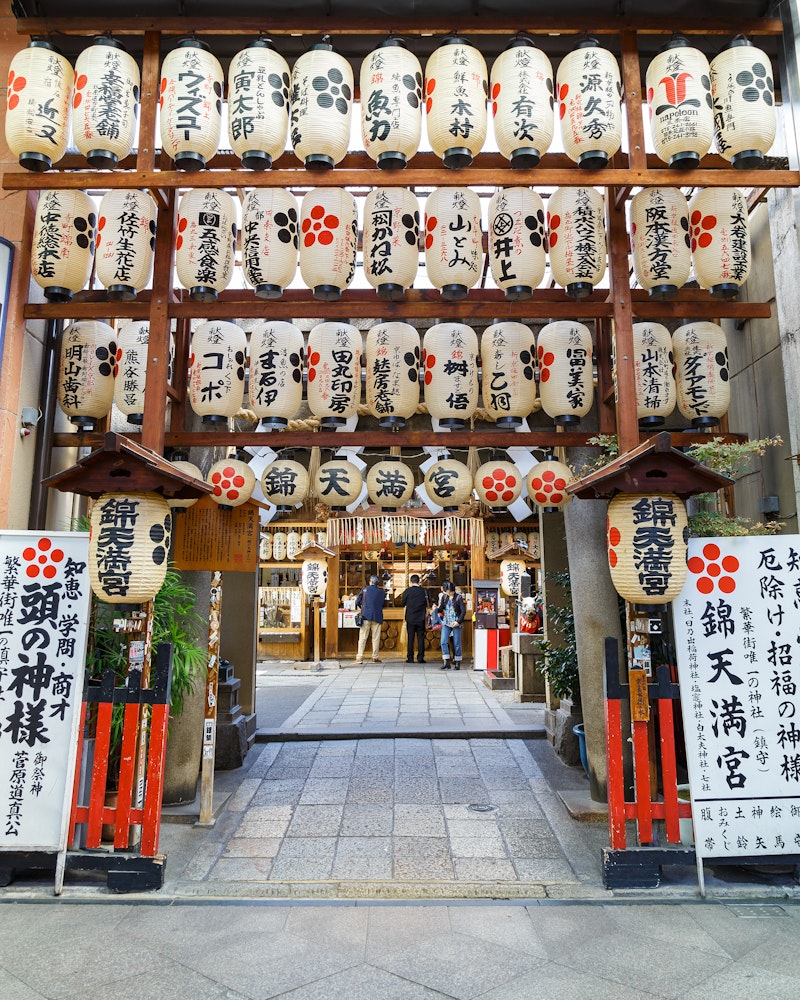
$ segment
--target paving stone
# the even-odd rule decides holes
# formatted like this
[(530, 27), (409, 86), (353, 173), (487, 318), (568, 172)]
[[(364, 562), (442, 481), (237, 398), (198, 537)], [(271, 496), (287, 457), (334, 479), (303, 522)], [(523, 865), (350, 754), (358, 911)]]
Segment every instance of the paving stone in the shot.
[(454, 878), (454, 870), (447, 842), (444, 838), (408, 838), (394, 837), (394, 864), (393, 873), (395, 879), (437, 879), (446, 880)]
[(335, 757), (322, 757), (318, 756), (311, 768), (309, 775), (310, 778), (332, 778), (349, 777), (352, 768), (351, 757), (343, 755)]
[(344, 808), (341, 826), (341, 836), (375, 836), (388, 835), (392, 833), (394, 818), (394, 813), (391, 805), (379, 805), (371, 803), (346, 803)]
[(517, 873), (512, 863), (508, 859), (477, 857), (454, 857), (453, 862), (457, 880), (471, 882), (517, 882)]
[(304, 787), (304, 780), (275, 780), (267, 779), (262, 782), (261, 786), (252, 799), (253, 804), (260, 805), (294, 805), (298, 803)]
[(375, 879), (386, 880), (392, 877), (393, 863), (392, 838), (369, 838), (343, 837), (339, 840), (332, 870), (332, 878), (361, 879)]
[(380, 804), (391, 804), (393, 800), (393, 782), (374, 782), (366, 777), (351, 778), (348, 786), (346, 796), (346, 803), (358, 802)]
[(576, 874), (565, 858), (554, 857), (548, 858), (521, 858), (513, 857), (513, 864), (521, 881), (549, 883), (574, 883), (578, 881)]
[(508, 857), (505, 846), (499, 832), (487, 826), (484, 833), (480, 836), (470, 837), (450, 837), (450, 849), (454, 858), (464, 857), (473, 858), (495, 858), (504, 859)]
[(251, 820), (247, 817), (239, 825), (236, 830), (236, 836), (239, 838), (280, 838), (285, 836), (288, 825), (288, 822), (283, 820)]
[(282, 843), (282, 838), (278, 837), (270, 838), (257, 838), (233, 837), (228, 841), (223, 853), (223, 857), (240, 858), (248, 857), (257, 858), (273, 858), (278, 851)]
[(394, 788), (394, 803), (436, 804), (440, 803), (440, 795), (438, 782), (434, 779), (419, 778), (406, 780), (397, 779)]
[(287, 837), (309, 836), (313, 837), (334, 836), (338, 834), (341, 823), (344, 803), (323, 805), (299, 805), (295, 808), (293, 817), (286, 832)]
[(557, 840), (546, 823), (539, 821), (533, 821), (522, 831), (506, 826), (502, 817), (498, 822), (510, 852), (514, 857), (525, 858), (536, 858), (545, 857), (554, 858), (563, 856), (563, 852)]
[(491, 804), (491, 798), (483, 782), (477, 779), (461, 778), (439, 778), (439, 785), (441, 798), (443, 803)]
[(217, 861), (209, 874), (210, 878), (225, 881), (244, 881), (259, 882), (268, 879), (273, 862), (272, 858), (251, 856), (246, 858), (238, 857), (224, 857)]
[(344, 803), (348, 787), (348, 778), (318, 778), (307, 780), (300, 797), (300, 804), (331, 804)]
[(445, 837), (445, 826), (443, 813), (440, 805), (395, 803), (394, 812), (394, 836), (399, 837)]

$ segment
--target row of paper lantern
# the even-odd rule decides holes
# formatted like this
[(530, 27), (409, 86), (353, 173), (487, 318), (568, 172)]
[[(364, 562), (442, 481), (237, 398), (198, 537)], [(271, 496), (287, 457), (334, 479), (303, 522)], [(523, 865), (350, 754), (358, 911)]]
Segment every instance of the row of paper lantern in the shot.
[[(566, 155), (585, 169), (603, 168), (622, 145), (622, 82), (616, 57), (589, 37), (561, 60), (555, 80), (550, 60), (525, 33), (519, 33), (494, 63), (490, 78), (483, 55), (462, 36), (450, 34), (428, 59), (424, 82), (421, 64), (400, 38), (390, 37), (363, 60), (360, 76), (362, 137), (366, 151), (381, 169), (400, 169), (418, 152), (424, 104), (431, 147), (449, 168), (467, 167), (484, 145), (487, 129), (487, 97), (491, 104), (498, 148), (514, 167), (533, 168), (552, 144), (556, 106)], [(79, 55), (75, 68), (47, 41), (36, 39), (12, 59), (8, 85), (6, 135), (10, 149), (27, 169), (44, 171), (64, 156), (71, 131), (78, 150), (94, 168), (112, 168), (133, 149), (141, 77), (136, 63), (117, 40), (103, 35)], [(710, 62), (682, 36), (675, 36), (647, 67), (646, 88), (654, 146), (659, 157), (674, 168), (696, 167), (715, 139), (719, 153), (735, 166), (752, 167), (769, 151), (775, 136), (774, 84), (770, 59), (741, 35)], [(325, 40), (299, 57), (292, 70), (267, 39), (258, 38), (234, 57), (229, 70), (228, 139), (245, 168), (266, 169), (285, 149), (288, 132), (296, 156), (309, 168), (331, 168), (347, 154), (354, 88), (351, 64)], [(164, 58), (159, 93), (161, 144), (180, 170), (201, 170), (219, 149), (225, 79), (221, 65), (203, 41), (186, 37)]]

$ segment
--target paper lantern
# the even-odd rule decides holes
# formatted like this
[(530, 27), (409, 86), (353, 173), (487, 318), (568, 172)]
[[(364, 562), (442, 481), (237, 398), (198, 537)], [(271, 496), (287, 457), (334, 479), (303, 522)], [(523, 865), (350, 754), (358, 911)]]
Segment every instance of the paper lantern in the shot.
[(290, 459), (278, 458), (265, 467), (261, 476), (261, 488), (267, 502), (276, 507), (279, 513), (288, 513), (305, 500), (309, 490), (309, 478), (307, 470), (300, 463)]
[(372, 503), (379, 505), (383, 511), (391, 511), (403, 506), (413, 495), (415, 482), (413, 470), (398, 458), (388, 458), (373, 465), (367, 474), (366, 483), (369, 497)]
[(533, 39), (524, 32), (518, 32), (492, 65), (489, 93), (493, 116), (494, 131), (499, 150), (515, 169), (529, 169), (538, 165), (542, 156), (549, 148), (554, 134), (554, 83), (552, 66), (547, 56), (535, 46)]
[(109, 190), (101, 199), (98, 214), (96, 245), (96, 272), (98, 279), (107, 290), (110, 299), (128, 301), (135, 299), (138, 292), (146, 288), (152, 277), (156, 232), (157, 206), (150, 195), (141, 190)]
[(299, 532), (295, 530), (287, 532), (286, 551), (287, 559), (294, 560), (300, 548), (301, 540), (301, 536)]
[(273, 559), (277, 562), (283, 562), (286, 557), (286, 536), (285, 532), (279, 531), (273, 535)]
[(230, 64), (228, 76), (228, 134), (231, 147), (246, 169), (267, 170), (284, 151), (287, 139), (289, 116), (290, 71), (286, 61), (275, 49), (270, 39), (260, 36), (235, 55)]
[(476, 471), (474, 477), (474, 488), (479, 500), (490, 508), (497, 510), (505, 509), (516, 501), (521, 494), (523, 485), (523, 477), (512, 461), (494, 460), (483, 464)]
[(676, 392), (672, 338), (666, 327), (657, 323), (643, 322), (633, 324), (633, 358), (637, 413), (640, 426), (649, 427), (662, 425), (666, 417), (670, 416), (676, 406)]
[(366, 56), (360, 70), (361, 124), (364, 149), (382, 170), (402, 169), (417, 152), (421, 136), (423, 77), (420, 62), (399, 37), (391, 36)]
[(26, 48), (15, 54), (11, 61), (8, 74), (5, 135), (9, 149), (23, 167), (35, 172), (47, 171), (64, 156), (69, 139), (70, 117), (70, 98), (74, 77), (72, 65), (52, 44), (42, 39), (33, 39)]
[(458, 510), (461, 505), (468, 502), (472, 493), (473, 485), (473, 476), (469, 469), (464, 463), (451, 459), (441, 459), (429, 467), (424, 479), (425, 490), (432, 501), (443, 508), (445, 512), (453, 512)]
[(419, 377), (420, 355), (420, 337), (417, 330), (409, 324), (400, 322), (380, 323), (371, 328), (366, 337), (366, 402), (371, 414), (378, 418), (380, 426), (393, 429), (401, 429), (415, 412), (420, 398)]
[(206, 480), (213, 488), (211, 499), (223, 509), (230, 509), (240, 506), (249, 500), (252, 495), (256, 483), (255, 474), (248, 463), (239, 458), (226, 458), (215, 463), (209, 470)]
[(742, 191), (735, 188), (708, 188), (699, 190), (690, 203), (691, 248), (695, 274), (701, 287), (709, 290), (712, 296), (723, 298), (735, 298), (740, 287), (747, 279), (751, 263), (751, 249), (747, 200)]
[(327, 36), (296, 60), (291, 77), (291, 140), (296, 156), (302, 160), (308, 169), (330, 169), (345, 157), (349, 139), (353, 92), (353, 74), (349, 62), (334, 50)]
[(596, 39), (588, 38), (578, 44), (577, 48), (565, 56), (558, 68), (556, 89), (558, 98), (562, 140), (566, 154), (583, 169), (593, 170), (605, 167), (611, 157), (620, 149), (622, 136), (621, 79), (617, 60), (611, 52), (599, 46)]
[(578, 187), (574, 188), (557, 188), (548, 201), (548, 242), (552, 275), (557, 284), (565, 288), (567, 295), (577, 299), (589, 296), (605, 274), (606, 266), (605, 211), (604, 196), (593, 188)]
[(172, 519), (167, 500), (154, 492), (134, 492), (126, 493), (106, 492), (93, 502), (90, 521), (89, 554), (89, 570), (91, 589), (97, 598), (110, 604), (139, 604), (152, 600), (161, 588), (166, 575), (172, 528)]
[(521, 596), (521, 590), (522, 576), (527, 573), (527, 569), (525, 561), (521, 559), (503, 559), (500, 565), (500, 586), (505, 595), (519, 599)]
[(429, 414), (445, 427), (462, 428), (473, 415), (478, 404), (478, 342), (476, 333), (470, 326), (458, 323), (441, 323), (428, 328), (423, 339), (423, 363), (426, 404)]
[(263, 320), (254, 324), (250, 336), (250, 361), (249, 392), (250, 408), (260, 420), (262, 426), (272, 429), (281, 429), (299, 412), (302, 402), (302, 380), (304, 349), (303, 335), (297, 327), (288, 322)]
[(344, 323), (331, 322), (318, 324), (310, 331), (308, 339), (308, 367), (307, 400), (311, 413), (320, 418), (322, 427), (333, 428), (342, 425), (357, 412), (361, 387), (361, 361), (362, 339), (360, 331), (354, 326)]
[(688, 202), (678, 188), (644, 188), (631, 199), (631, 240), (634, 268), (637, 280), (654, 300), (663, 300), (673, 297), (688, 279), (691, 267)]
[(485, 554), (490, 557), (500, 548), (500, 536), (498, 531), (488, 531), (486, 534)]
[(38, 198), (31, 249), (31, 273), (37, 284), (43, 288), (45, 297), (53, 302), (71, 302), (74, 293), (81, 291), (88, 282), (94, 257), (97, 219), (95, 204), (86, 193), (76, 190), (42, 190)]
[(454, 169), (466, 168), (482, 147), (486, 136), (487, 118), (488, 73), (483, 55), (459, 34), (450, 34), (433, 52), (427, 62), (425, 87), (427, 135), (434, 153), (443, 160), (445, 166)]
[(259, 557), (261, 562), (266, 562), (272, 560), (272, 535), (268, 533), (264, 533), (261, 537), (259, 552)]
[(114, 403), (130, 424), (140, 425), (143, 423), (147, 369), (148, 365), (149, 321), (131, 321), (123, 325), (119, 330), (117, 338), (118, 374), (114, 382)]
[(324, 301), (335, 301), (350, 284), (355, 274), (358, 230), (357, 210), (355, 200), (349, 192), (341, 188), (312, 189), (304, 196), (301, 207), (301, 226), (299, 259), (302, 278), (307, 287), (312, 288), (314, 297)]
[(650, 116), (652, 137), (656, 154), (672, 168), (689, 169), (698, 166), (701, 159), (710, 149), (713, 135), (713, 118), (709, 64), (704, 54), (681, 35), (675, 35), (647, 67), (646, 87)]
[[(185, 452), (174, 452), (170, 463), (175, 469), (196, 479), (203, 482), (204, 478), (201, 470), (193, 463), (188, 460)], [(173, 514), (178, 514), (192, 506), (196, 503), (199, 497), (185, 499), (171, 498), (167, 498), (167, 502)]]
[(684, 503), (677, 495), (667, 493), (662, 495), (619, 494), (609, 501), (607, 523), (608, 560), (613, 585), (622, 598), (635, 604), (650, 605), (664, 605), (676, 599), (683, 588), (687, 573), (687, 518)]
[(301, 586), (304, 593), (307, 597), (325, 599), (328, 580), (328, 567), (327, 560), (323, 558), (310, 558), (303, 561), (301, 569)]
[(775, 140), (776, 118), (774, 95), (774, 78), (770, 60), (766, 53), (755, 46), (745, 36), (737, 36), (710, 64), (711, 85), (714, 114), (714, 135), (716, 146), (721, 156), (737, 168), (748, 169), (760, 166)]
[(540, 537), (539, 532), (532, 531), (527, 533), (528, 554), (531, 559), (536, 560), (540, 559)]
[(419, 205), (415, 195), (405, 188), (377, 188), (370, 191), (364, 202), (363, 241), (363, 262), (365, 278), (381, 297), (390, 300), (401, 300), (407, 288), (412, 285), (417, 272), (419, 260)]
[(106, 416), (110, 411), (114, 395), (114, 388), (119, 356), (115, 333), (112, 327), (99, 321), (86, 320), (69, 324), (62, 333), (58, 385), (58, 403), (63, 412), (82, 430), (93, 430), (97, 420)]
[(304, 531), (301, 535), (301, 549), (305, 548), (306, 546), (313, 545), (315, 541), (315, 537), (314, 532), (310, 531)]
[(590, 330), (583, 324), (571, 321), (558, 321), (546, 325), (539, 333), (537, 352), (539, 367), (539, 389), (542, 408), (554, 421), (556, 425), (576, 425), (591, 409), (594, 398), (592, 358), (593, 345)]
[(504, 290), (506, 298), (512, 301), (529, 298), (544, 276), (546, 265), (546, 218), (542, 199), (532, 189), (524, 187), (499, 189), (489, 202), (489, 234), (488, 247), (492, 276), (496, 285)]
[(219, 292), (227, 287), (233, 274), (237, 227), (234, 200), (227, 192), (217, 189), (198, 189), (189, 190), (181, 198), (178, 211), (175, 262), (177, 279), (189, 292), (192, 299), (202, 302), (215, 301)]
[(178, 42), (177, 47), (168, 53), (162, 64), (159, 101), (160, 113), (160, 137), (164, 152), (172, 158), (177, 169), (193, 172), (205, 168), (207, 162), (217, 153), (220, 135), (224, 76), (220, 63), (210, 51), (208, 45), (196, 38), (184, 38)]
[(222, 321), (207, 321), (199, 325), (192, 336), (189, 363), (189, 401), (193, 411), (202, 417), (205, 425), (227, 425), (227, 421), (237, 413), (243, 404), (247, 340), (244, 331), (234, 323)]
[(334, 511), (341, 511), (357, 501), (361, 494), (363, 486), (363, 480), (361, 472), (353, 463), (341, 458), (337, 458), (320, 465), (314, 477), (313, 488), (314, 494)]
[(265, 189), (253, 189), (244, 198), (242, 210), (242, 268), (246, 281), (253, 287), (257, 296), (266, 299), (279, 298), (294, 278), (297, 270), (299, 237), (299, 208), (296, 200), (288, 191), (278, 188)]
[(566, 487), (574, 478), (570, 468), (563, 463), (555, 460), (546, 460), (535, 465), (528, 473), (525, 481), (528, 494), (533, 501), (545, 512), (555, 512), (563, 508), (573, 498), (566, 491)]
[(443, 299), (456, 300), (466, 297), (470, 288), (475, 285), (481, 274), (483, 258), (480, 199), (477, 193), (468, 188), (435, 188), (427, 198), (425, 209), (425, 254), (428, 277), (433, 285), (438, 288)]
[(730, 389), (727, 338), (722, 328), (712, 322), (697, 322), (683, 325), (672, 333), (678, 408), (680, 413), (696, 427), (709, 427), (718, 424), (721, 417), (727, 412), (730, 402)]
[(94, 39), (92, 45), (82, 51), (76, 60), (73, 99), (72, 131), (76, 147), (94, 169), (114, 169), (120, 160), (129, 155), (133, 147), (140, 95), (140, 75), (137, 63), (120, 42), (106, 35)]
[(536, 401), (536, 384), (534, 370), (536, 349), (533, 334), (529, 327), (517, 322), (501, 322), (485, 328), (481, 340), (482, 394), (484, 407), (495, 421), (499, 428), (515, 428), (533, 411)]

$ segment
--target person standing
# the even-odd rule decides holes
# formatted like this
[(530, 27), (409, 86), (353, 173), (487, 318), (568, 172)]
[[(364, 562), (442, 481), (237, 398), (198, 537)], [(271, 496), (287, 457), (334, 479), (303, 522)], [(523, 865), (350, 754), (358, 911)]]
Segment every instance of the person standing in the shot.
[(455, 592), (453, 584), (446, 580), (442, 585), (442, 592), (438, 606), (438, 613), (442, 621), (441, 636), (441, 645), (443, 664), (441, 670), (451, 669), (449, 641), (452, 637), (453, 644), (453, 665), (456, 670), (460, 670), (462, 655), (462, 628), (464, 619), (466, 615), (466, 605), (461, 595)]
[(407, 631), (407, 663), (414, 663), (414, 648), (416, 636), (417, 656), (417, 662), (425, 664), (425, 620), (429, 602), (424, 588), (420, 586), (420, 576), (414, 573), (410, 577), (410, 585), (404, 592), (400, 600), (405, 609), (404, 615)]
[(382, 662), (378, 656), (380, 641), (381, 627), (383, 620), (383, 609), (386, 597), (385, 590), (379, 586), (379, 578), (374, 575), (370, 577), (369, 585), (363, 588), (356, 600), (356, 608), (361, 610), (362, 622), (359, 633), (356, 663), (362, 664), (368, 635), (371, 634), (372, 650), (372, 662), (377, 663)]

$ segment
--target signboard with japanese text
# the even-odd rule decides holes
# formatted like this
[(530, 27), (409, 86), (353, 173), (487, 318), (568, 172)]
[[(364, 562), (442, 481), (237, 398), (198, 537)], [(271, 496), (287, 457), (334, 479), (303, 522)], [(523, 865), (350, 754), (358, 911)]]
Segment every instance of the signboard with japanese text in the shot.
[(174, 564), (177, 569), (189, 571), (254, 572), (258, 566), (259, 554), (259, 510), (252, 502), (227, 510), (222, 510), (209, 498), (205, 497), (175, 518)]

